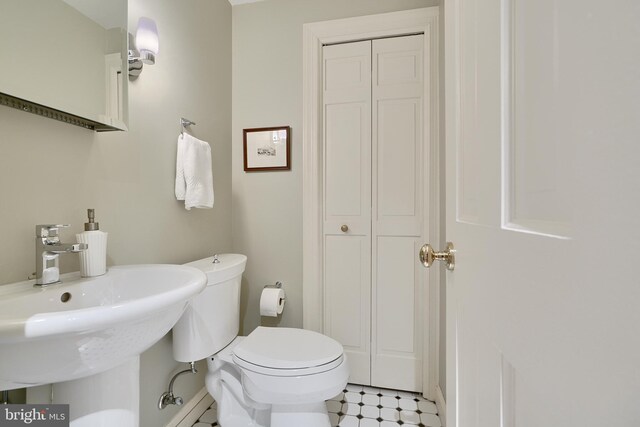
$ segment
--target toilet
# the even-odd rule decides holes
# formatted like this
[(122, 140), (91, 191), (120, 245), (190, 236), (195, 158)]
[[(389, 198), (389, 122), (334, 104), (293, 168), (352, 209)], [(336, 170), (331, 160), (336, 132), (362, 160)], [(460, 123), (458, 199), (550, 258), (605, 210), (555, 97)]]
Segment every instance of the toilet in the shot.
[(294, 328), (259, 327), (245, 337), (238, 336), (241, 280), (248, 257), (238, 254), (224, 254), (185, 264), (203, 270), (209, 280), (206, 289), (195, 297), (173, 329), (173, 355), (178, 362), (190, 362), (207, 358), (206, 388), (217, 402), (218, 423), (223, 427), (331, 427), (325, 401), (337, 395), (345, 388), (349, 376), (347, 361), (341, 343), (317, 332)]

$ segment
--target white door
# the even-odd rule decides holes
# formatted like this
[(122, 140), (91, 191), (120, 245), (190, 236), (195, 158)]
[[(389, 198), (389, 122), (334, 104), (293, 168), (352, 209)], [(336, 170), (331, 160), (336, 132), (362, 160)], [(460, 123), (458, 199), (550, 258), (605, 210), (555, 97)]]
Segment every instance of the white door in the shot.
[(414, 255), (425, 235), (424, 176), (425, 153), (423, 133), (423, 35), (410, 36), (327, 46), (323, 49), (323, 96), (324, 112), (323, 177), (324, 187), (323, 226), (324, 248), (324, 332), (343, 344), (350, 362), (350, 382), (416, 391), (422, 391), (422, 344), (424, 276)]
[(424, 289), (427, 281), (414, 254), (422, 243), (426, 228), (424, 211), (425, 153), (423, 131), (423, 35), (410, 36), (376, 40), (372, 41), (372, 115), (373, 119), (372, 148), (372, 314), (371, 385), (402, 390), (422, 391), (422, 350)]
[(351, 382), (370, 383), (371, 289), (371, 52), (370, 40), (327, 47), (323, 51), (324, 60), (323, 81), (324, 123), (323, 166), (323, 229), (324, 333), (338, 341), (343, 345), (349, 361)]
[(447, 211), (447, 238), (457, 247), (455, 271), (447, 273), (447, 419), (450, 426), (552, 427), (640, 425), (640, 339), (636, 330), (640, 325), (640, 281), (636, 267), (640, 248), (640, 43), (640, 2), (627, 0), (605, 4), (591, 0), (445, 0)]

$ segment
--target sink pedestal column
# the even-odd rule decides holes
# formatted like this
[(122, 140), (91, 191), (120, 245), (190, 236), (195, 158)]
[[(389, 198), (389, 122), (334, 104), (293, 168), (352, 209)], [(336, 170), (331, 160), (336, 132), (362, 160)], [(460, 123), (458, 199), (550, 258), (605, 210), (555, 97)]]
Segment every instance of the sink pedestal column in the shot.
[(75, 380), (52, 384), (52, 401), (43, 402), (28, 395), (28, 403), (42, 403), (69, 404), (71, 422), (70, 427), (139, 427), (140, 379), (140, 357), (138, 356), (116, 367), (101, 373)]
[(102, 373), (75, 380), (53, 384), (53, 403), (66, 403), (70, 404), (71, 427), (139, 427), (140, 383), (140, 357), (138, 356), (116, 367)]

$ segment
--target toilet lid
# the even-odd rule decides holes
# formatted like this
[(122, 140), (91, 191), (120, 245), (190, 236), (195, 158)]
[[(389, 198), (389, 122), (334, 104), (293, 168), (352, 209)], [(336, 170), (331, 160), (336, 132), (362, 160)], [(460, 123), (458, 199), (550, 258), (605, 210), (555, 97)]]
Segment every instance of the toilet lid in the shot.
[(234, 348), (233, 352), (235, 357), (251, 364), (267, 368), (287, 370), (297, 370), (322, 366), (335, 361), (343, 356), (343, 346), (336, 341), (326, 336), (312, 331), (294, 328), (281, 328), (259, 327)]

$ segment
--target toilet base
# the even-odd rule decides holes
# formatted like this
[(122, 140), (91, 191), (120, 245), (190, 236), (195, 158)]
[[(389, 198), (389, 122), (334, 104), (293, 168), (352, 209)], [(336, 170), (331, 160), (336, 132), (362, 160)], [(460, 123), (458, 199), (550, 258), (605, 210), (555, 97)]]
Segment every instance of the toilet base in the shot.
[[(256, 388), (252, 381), (245, 377), (242, 370), (233, 362), (232, 350), (243, 337), (239, 337), (227, 347), (215, 355), (207, 358), (207, 373), (205, 379), (207, 390), (217, 402), (218, 412), (218, 422), (221, 427), (330, 427), (331, 425), (324, 399), (334, 396), (337, 392), (333, 393), (333, 388), (343, 389), (346, 385), (348, 374), (346, 359), (335, 372), (340, 383), (331, 388), (321, 383), (317, 391), (307, 390), (307, 398), (304, 403), (292, 402), (290, 396), (285, 395), (274, 401), (273, 395), (277, 389), (281, 394), (287, 387), (282, 388), (282, 384), (275, 388), (273, 394), (265, 393), (263, 387)], [(310, 385), (300, 384), (290, 384), (289, 390), (302, 390), (309, 389)], [(259, 395), (258, 400), (244, 387), (248, 387)]]
[(222, 427), (331, 427), (326, 405), (324, 401), (302, 404), (264, 404), (253, 401), (243, 392), (240, 372), (231, 364), (225, 362), (217, 357), (210, 357), (208, 361), (208, 371), (206, 377), (207, 389), (217, 402), (218, 410), (218, 423)]
[[(325, 402), (319, 403), (293, 406), (289, 405), (280, 406), (276, 405), (272, 406), (270, 413), (270, 420), (260, 416), (256, 417), (248, 416), (248, 414), (241, 411), (219, 418), (218, 422), (221, 427), (327, 427), (331, 426)], [(266, 411), (260, 411), (264, 416)]]
[(300, 405), (272, 405), (271, 414), (271, 427), (298, 427), (302, 426), (309, 427), (330, 427), (330, 421), (325, 402)]

